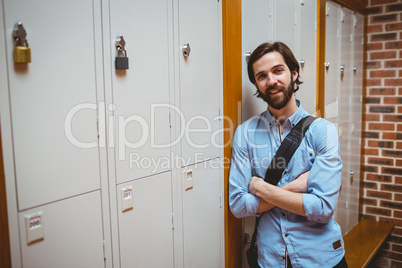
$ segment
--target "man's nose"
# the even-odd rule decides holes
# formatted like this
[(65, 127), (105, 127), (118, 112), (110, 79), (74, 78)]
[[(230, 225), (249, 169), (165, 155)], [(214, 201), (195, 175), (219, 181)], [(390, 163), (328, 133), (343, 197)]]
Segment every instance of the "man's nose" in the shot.
[(271, 74), (269, 74), (268, 77), (267, 81), (267, 85), (270, 87), (275, 86), (277, 84), (277, 80), (275, 76)]

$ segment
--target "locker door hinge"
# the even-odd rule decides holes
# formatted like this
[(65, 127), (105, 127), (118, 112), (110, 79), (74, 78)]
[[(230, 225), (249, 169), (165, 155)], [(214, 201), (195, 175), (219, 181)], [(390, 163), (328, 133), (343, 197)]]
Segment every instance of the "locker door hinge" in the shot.
[(219, 108), (218, 114), (219, 116), (219, 121), (223, 120), (222, 119), (222, 111), (220, 106)]
[(98, 140), (98, 142), (100, 138), (99, 123), (99, 118), (97, 115), (96, 122), (97, 134)]
[(268, 11), (269, 17), (272, 17), (272, 4), (273, 3), (269, 2), (269, 7), (268, 8), (269, 10)]
[(174, 225), (174, 213), (172, 213), (172, 229), (173, 231), (175, 226)]
[(104, 261), (106, 261), (106, 251), (105, 247), (106, 241), (103, 241), (103, 251)]
[(170, 128), (172, 128), (171, 119), (171, 114), (169, 111), (169, 124)]
[(326, 7), (326, 16), (329, 16), (330, 6), (327, 2)]
[(222, 194), (220, 194), (220, 208), (224, 207), (223, 206), (223, 201)]

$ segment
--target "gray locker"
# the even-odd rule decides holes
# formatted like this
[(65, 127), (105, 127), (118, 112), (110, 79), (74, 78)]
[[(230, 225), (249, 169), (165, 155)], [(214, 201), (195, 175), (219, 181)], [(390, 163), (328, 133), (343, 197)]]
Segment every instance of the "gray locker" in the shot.
[[(272, 17), (272, 1), (260, 0), (242, 0), (242, 52), (243, 50), (242, 64), (242, 121), (246, 120), (264, 111), (267, 107), (266, 103), (260, 99), (257, 100), (255, 95), (256, 88), (249, 80), (247, 70), (247, 57), (257, 46), (264, 42), (273, 41), (273, 32), (274, 27)], [(258, 15), (255, 14), (259, 11)]]
[[(174, 267), (173, 260), (172, 194), (171, 171), (145, 178), (117, 185), (118, 209), (119, 233), (120, 267)], [(122, 206), (121, 190), (128, 187), (132, 187), (132, 199), (133, 209), (122, 212)]]
[[(171, 168), (153, 164), (152, 160), (167, 160), (170, 156), (170, 128), (169, 115), (171, 70), (169, 70), (169, 58), (172, 48), (169, 44), (169, 27), (168, 23), (170, 8), (169, 0), (159, 0), (155, 1), (110, 1), (110, 31), (112, 74), (112, 100), (108, 102), (108, 109), (114, 116), (114, 134), (114, 142), (117, 183), (121, 183), (127, 181), (166, 171)], [(118, 70), (113, 67), (117, 53), (115, 42), (116, 37), (122, 35), (126, 42), (125, 48), (129, 59), (129, 70)]]
[(340, 154), (343, 162), (342, 179), (342, 186), (335, 215), (336, 219), (341, 226), (343, 234), (348, 232), (358, 221), (359, 176), (360, 176), (361, 121), (362, 109), (361, 98), (362, 94), (363, 44), (363, 16), (355, 14), (346, 8), (328, 1), (327, 6), (326, 41), (326, 62), (330, 65), (327, 69), (325, 80), (325, 99), (326, 117), (337, 125), (340, 144)]
[[(184, 116), (185, 122), (182, 122), (181, 129), (185, 126), (184, 136), (181, 140), (181, 154), (185, 161), (186, 165), (202, 161), (219, 156), (222, 146), (222, 141), (217, 134), (219, 131), (220, 123), (219, 116), (223, 114), (221, 107), (222, 77), (221, 52), (221, 15), (220, 2), (215, 0), (200, 1), (194, 0), (178, 0), (178, 32), (179, 46), (176, 51), (179, 53), (179, 107)], [(191, 50), (189, 55), (186, 57), (182, 51), (185, 44), (189, 44)]]
[[(187, 167), (182, 169), (183, 195), (183, 229), (184, 251), (184, 267), (192, 268), (215, 267), (221, 267), (223, 255), (222, 254), (222, 230), (223, 232), (222, 204), (223, 200), (221, 194), (221, 170), (219, 167), (220, 158), (215, 159)], [(186, 187), (186, 181), (192, 180), (191, 187)]]
[(298, 58), (300, 65), (300, 70), (299, 74), (303, 83), (297, 93), (296, 91), (296, 98), (300, 99), (304, 108), (308, 113), (313, 114), (316, 112), (316, 96), (317, 88), (316, 84), (317, 62), (317, 29), (316, 25), (317, 21), (317, 1), (304, 1), (296, 0), (298, 14), (297, 25), (297, 32), (296, 55)]
[[(15, 1), (4, 0), (4, 11), (7, 47), (7, 56), (12, 127), (18, 199), (18, 205), (20, 210), (91, 191), (100, 189), (99, 172), (99, 158), (97, 146), (97, 100), (96, 65), (102, 60), (95, 57), (95, 41), (99, 34), (93, 24), (98, 23), (94, 19), (93, 1), (79, 1), (58, 3), (51, 1), (32, 2), (23, 0)], [(32, 62), (27, 64), (14, 65), (13, 58), (14, 44), (12, 34), (15, 24), (21, 20), (27, 32), (27, 38), (31, 51)], [(73, 13), (75, 20), (70, 20)]]
[(336, 124), (337, 127), (338, 121), (338, 112), (339, 114), (338, 104), (339, 100), (338, 100), (340, 85), (340, 63), (339, 56), (341, 51), (339, 37), (339, 26), (340, 16), (338, 12), (338, 6), (331, 2), (327, 2), (326, 27), (326, 31), (325, 42), (326, 46), (325, 53), (325, 62), (326, 66), (325, 79), (325, 115), (326, 119)]
[(298, 17), (297, 6), (298, 1), (293, 0), (289, 1), (277, 0), (272, 0), (273, 4), (272, 12), (273, 16), (274, 25), (273, 38), (274, 41), (280, 41), (284, 43), (294, 52), (296, 57), (298, 57), (297, 52), (297, 44), (296, 35), (297, 23), (296, 18)]
[[(19, 213), (20, 240), (22, 255), (22, 267), (43, 268), (63, 267), (68, 268), (75, 267), (92, 268), (104, 267), (103, 242), (102, 219), (100, 191), (95, 191), (90, 193), (27, 210)], [(43, 227), (44, 239), (35, 243), (27, 244), (26, 236), (25, 217), (37, 212), (42, 212), (42, 218), (41, 223)]]

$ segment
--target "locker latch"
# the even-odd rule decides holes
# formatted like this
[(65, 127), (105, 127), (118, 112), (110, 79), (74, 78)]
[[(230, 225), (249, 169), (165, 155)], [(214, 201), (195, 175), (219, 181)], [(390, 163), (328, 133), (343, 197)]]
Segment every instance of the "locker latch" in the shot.
[(350, 177), (350, 184), (352, 185), (353, 184), (354, 176), (354, 172), (352, 169), (349, 173)]
[(190, 55), (191, 49), (189, 43), (184, 43), (182, 47), (182, 52), (184, 57), (188, 57)]

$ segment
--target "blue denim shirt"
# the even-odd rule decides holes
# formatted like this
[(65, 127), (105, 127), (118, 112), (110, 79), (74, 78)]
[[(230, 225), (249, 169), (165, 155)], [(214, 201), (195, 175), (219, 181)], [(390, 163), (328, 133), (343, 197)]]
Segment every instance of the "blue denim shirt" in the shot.
[[(276, 207), (262, 214), (257, 232), (258, 260), (261, 267), (284, 267), (286, 250), (294, 267), (332, 267), (341, 261), (344, 255), (344, 246), (340, 227), (334, 220), (333, 216), (340, 190), (342, 163), (339, 154), (339, 143), (336, 129), (333, 124), (321, 118), (317, 118), (311, 125), (299, 147), (293, 156), (283, 174), (278, 186), (283, 186), (294, 180), (301, 174), (309, 170), (308, 185), (308, 193), (303, 193), (303, 204), (306, 216), (301, 216)], [(232, 213), (237, 217), (260, 216), (257, 212), (260, 202), (260, 198), (248, 192), (248, 185), (252, 176), (258, 176), (264, 178), (268, 167), (283, 139), (299, 121), (308, 114), (297, 100), (299, 108), (291, 117), (285, 120), (283, 130), (283, 135), (280, 134), (280, 124), (267, 110), (258, 116), (246, 121), (237, 128), (233, 142), (232, 156), (229, 180), (229, 203)]]

